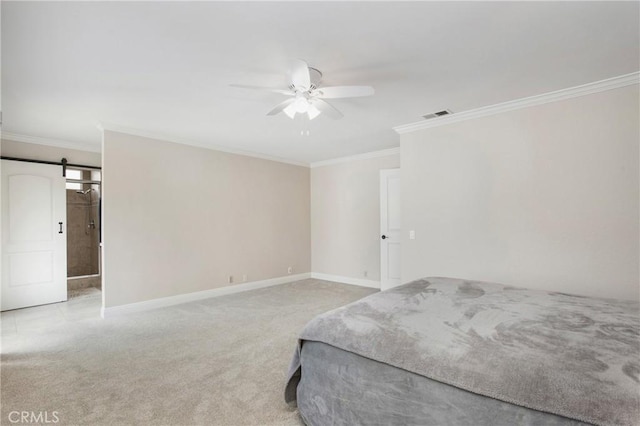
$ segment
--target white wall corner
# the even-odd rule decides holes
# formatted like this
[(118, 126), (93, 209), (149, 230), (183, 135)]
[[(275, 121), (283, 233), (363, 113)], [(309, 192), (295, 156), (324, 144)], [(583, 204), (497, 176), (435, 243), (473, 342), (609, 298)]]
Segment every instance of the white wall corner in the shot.
[(155, 309), (217, 297), (248, 291), (292, 282), (310, 278), (311, 273), (301, 273), (303, 274), (290, 275), (269, 279), (233, 285), (196, 292), (183, 294), (123, 305), (111, 307), (101, 307), (101, 318), (111, 318), (116, 316)]
[(369, 280), (342, 276), (333, 275), (321, 273), (311, 272), (311, 278), (328, 281), (360, 286), (365, 287), (372, 288), (380, 290), (381, 286), (380, 281)]
[(640, 72), (632, 73), (573, 87), (556, 91), (488, 106), (431, 119), (398, 126), (393, 128), (397, 133), (402, 134), (424, 129), (431, 128), (463, 121), (510, 111), (578, 97), (602, 92), (640, 83)]

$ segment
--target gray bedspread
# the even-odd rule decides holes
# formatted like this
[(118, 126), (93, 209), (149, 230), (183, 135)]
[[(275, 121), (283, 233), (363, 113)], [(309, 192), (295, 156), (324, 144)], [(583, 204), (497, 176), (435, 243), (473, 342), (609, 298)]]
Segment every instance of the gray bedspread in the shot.
[[(529, 408), (592, 423), (634, 425), (640, 424), (640, 305), (636, 302), (580, 297), (558, 293), (528, 290), (496, 284), (444, 278), (426, 278), (374, 295), (314, 318), (301, 332), (300, 345), (306, 340), (326, 343), (331, 346), (481, 395)], [(288, 402), (294, 400), (300, 372), (299, 346), (291, 366), (285, 397)]]

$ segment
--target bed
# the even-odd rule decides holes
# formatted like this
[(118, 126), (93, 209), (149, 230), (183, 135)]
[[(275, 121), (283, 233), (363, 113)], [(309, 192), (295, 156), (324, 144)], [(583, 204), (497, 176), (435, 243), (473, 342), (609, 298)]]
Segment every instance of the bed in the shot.
[(445, 278), (424, 278), (365, 298), (314, 318), (302, 331), (293, 357), (285, 390), (285, 401), (296, 405), (306, 425), (583, 425), (640, 425), (640, 306), (638, 302), (583, 297), (554, 292), (536, 291), (491, 283)]

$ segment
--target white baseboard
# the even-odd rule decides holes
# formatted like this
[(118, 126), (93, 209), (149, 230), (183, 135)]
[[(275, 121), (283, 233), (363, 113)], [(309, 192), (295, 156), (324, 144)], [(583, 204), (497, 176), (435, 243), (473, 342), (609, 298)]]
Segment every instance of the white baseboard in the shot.
[(377, 289), (381, 289), (381, 283), (378, 281), (340, 276), (321, 273), (311, 272), (311, 278), (347, 284), (355, 285)]
[(138, 312), (180, 304), (215, 297), (268, 287), (286, 283), (310, 278), (312, 273), (301, 273), (303, 274), (290, 275), (269, 279), (233, 285), (196, 292), (183, 294), (134, 303), (106, 308), (102, 306), (101, 311), (102, 319), (128, 313)]

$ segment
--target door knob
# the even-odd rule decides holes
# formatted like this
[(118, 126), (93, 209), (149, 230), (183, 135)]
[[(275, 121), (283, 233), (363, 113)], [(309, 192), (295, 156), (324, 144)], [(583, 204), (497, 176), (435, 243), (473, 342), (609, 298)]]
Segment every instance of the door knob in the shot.
[(382, 235), (381, 237), (383, 240), (387, 238), (389, 238), (385, 235)]

